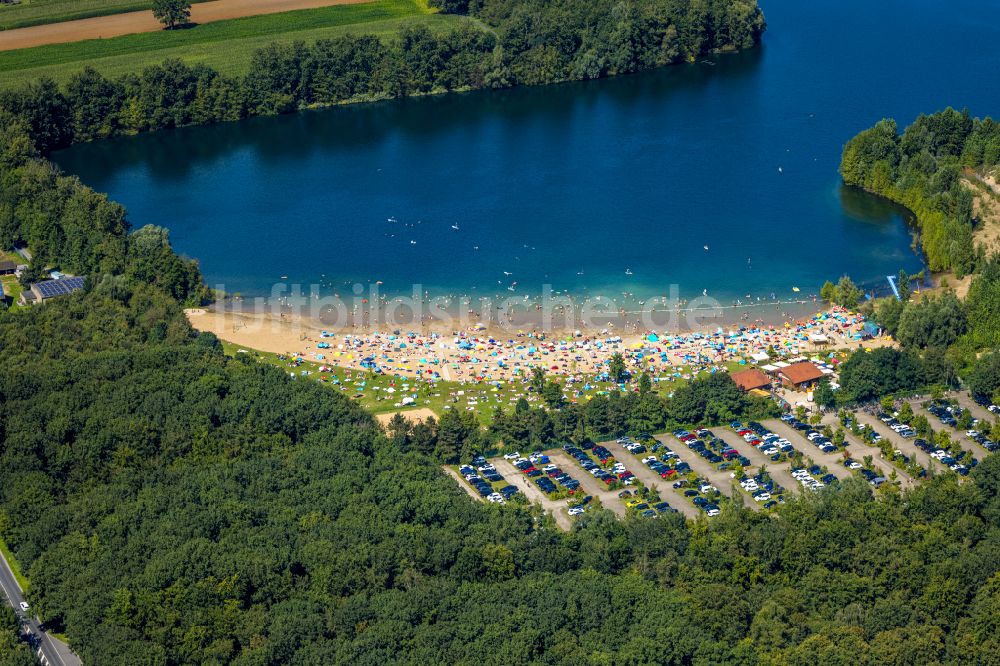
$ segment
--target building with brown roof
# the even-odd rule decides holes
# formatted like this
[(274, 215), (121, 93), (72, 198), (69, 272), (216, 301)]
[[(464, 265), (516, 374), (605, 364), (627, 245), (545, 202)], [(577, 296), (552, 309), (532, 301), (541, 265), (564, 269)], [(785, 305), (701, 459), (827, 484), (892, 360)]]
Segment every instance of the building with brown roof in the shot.
[(737, 371), (730, 373), (731, 378), (742, 390), (748, 392), (757, 389), (768, 389), (771, 384), (771, 379), (767, 374), (756, 368), (751, 368), (743, 370)]
[(823, 372), (814, 363), (807, 361), (800, 362), (791, 364), (778, 370), (778, 376), (786, 387), (794, 389), (809, 389), (816, 381), (824, 376)]

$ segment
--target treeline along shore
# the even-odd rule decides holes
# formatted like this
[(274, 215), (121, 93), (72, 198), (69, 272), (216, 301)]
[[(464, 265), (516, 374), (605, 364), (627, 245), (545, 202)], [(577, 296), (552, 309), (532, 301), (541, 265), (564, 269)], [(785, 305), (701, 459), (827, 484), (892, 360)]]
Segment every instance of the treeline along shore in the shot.
[(757, 44), (766, 25), (756, 0), (712, 0), (696, 3), (677, 0), (594, 1), (488, 0), (473, 3), (438, 0), (443, 11), (466, 14), (472, 19), (447, 33), (435, 34), (425, 27), (405, 27), (392, 40), (370, 35), (348, 35), (315, 43), (273, 44), (254, 52), (249, 72), (242, 78), (229, 78), (204, 65), (172, 60), (111, 80), (86, 66), (62, 88), (46, 78), (0, 94), (0, 108), (26, 120), (37, 148), (44, 153), (77, 142), (167, 128), (291, 112), (302, 108), (461, 90), (536, 85), (625, 74), (694, 60), (705, 54), (751, 48)]

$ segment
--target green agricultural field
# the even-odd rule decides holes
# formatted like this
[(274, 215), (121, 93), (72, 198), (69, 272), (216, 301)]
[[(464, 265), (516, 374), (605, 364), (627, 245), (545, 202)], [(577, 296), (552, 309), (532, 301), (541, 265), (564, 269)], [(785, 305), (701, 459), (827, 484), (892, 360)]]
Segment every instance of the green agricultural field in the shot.
[[(150, 9), (152, 0), (21, 0), (20, 4), (0, 4), (0, 30), (5, 30), (120, 13)], [(190, 0), (194, 2), (201, 2), (206, 0)]]
[(85, 65), (90, 65), (107, 76), (113, 77), (141, 69), (169, 58), (179, 58), (190, 64), (204, 63), (227, 75), (240, 76), (247, 71), (252, 52), (272, 42), (289, 43), (299, 40), (309, 42), (324, 38), (333, 38), (350, 32), (391, 36), (404, 26), (420, 24), (442, 32), (465, 18), (439, 14), (427, 8), (426, 0), (375, 0), (369, 3), (335, 6), (236, 19), (205, 24), (189, 30), (136, 34), (108, 39), (49, 45), (0, 53), (0, 87), (10, 88), (45, 75), (62, 83)]

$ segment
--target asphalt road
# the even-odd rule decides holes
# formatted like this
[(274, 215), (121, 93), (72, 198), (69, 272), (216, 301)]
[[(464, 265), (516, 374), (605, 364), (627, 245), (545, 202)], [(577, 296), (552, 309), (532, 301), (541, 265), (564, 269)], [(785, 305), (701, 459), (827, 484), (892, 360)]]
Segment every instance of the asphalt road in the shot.
[(14, 609), (22, 624), (22, 629), (33, 637), (33, 643), (36, 655), (42, 663), (48, 666), (81, 666), (81, 660), (69, 650), (67, 645), (49, 636), (42, 628), (37, 618), (22, 611), (20, 605), (24, 600), (22, 591), (4, 557), (0, 557), (0, 585), (8, 602)]

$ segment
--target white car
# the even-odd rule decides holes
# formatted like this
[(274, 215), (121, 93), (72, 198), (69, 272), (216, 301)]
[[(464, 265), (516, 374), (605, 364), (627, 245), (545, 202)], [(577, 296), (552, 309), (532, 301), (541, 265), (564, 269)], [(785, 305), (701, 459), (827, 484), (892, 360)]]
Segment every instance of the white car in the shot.
[(758, 502), (765, 502), (771, 500), (771, 495), (766, 492), (761, 492), (753, 495), (753, 499)]
[(568, 512), (570, 516), (582, 515), (585, 511), (584, 507), (578, 506), (576, 507), (569, 508)]
[(504, 454), (503, 458), (506, 460), (515, 460), (521, 457), (521, 454), (518, 452), (514, 452), (512, 453)]
[(980, 434), (979, 431), (975, 430), (970, 430), (966, 432), (966, 436), (970, 438), (974, 438), (978, 436)]
[(30, 608), (28, 603), (23, 601), (19, 604), (22, 611), (27, 612)]
[(706, 513), (708, 517), (714, 517), (719, 515), (720, 511), (721, 510), (717, 509), (713, 508), (714, 509), (709, 509)]
[(714, 491), (716, 491), (716, 489), (713, 485), (709, 484), (702, 484), (699, 489), (701, 493), (706, 493)]
[(857, 470), (862, 468), (862, 465), (856, 461), (852, 461), (852, 462), (848, 464), (848, 468), (852, 470)]

